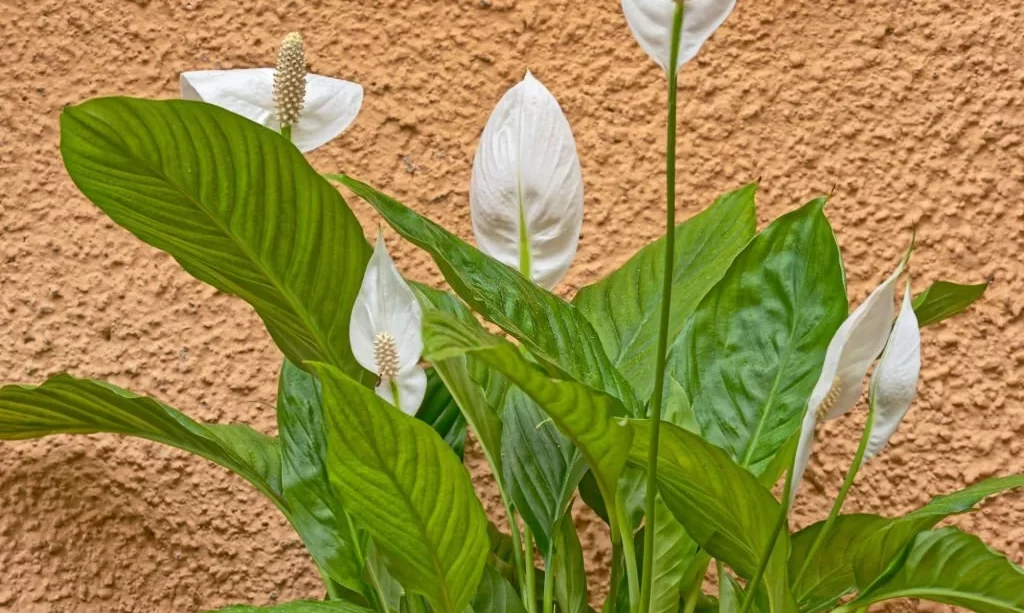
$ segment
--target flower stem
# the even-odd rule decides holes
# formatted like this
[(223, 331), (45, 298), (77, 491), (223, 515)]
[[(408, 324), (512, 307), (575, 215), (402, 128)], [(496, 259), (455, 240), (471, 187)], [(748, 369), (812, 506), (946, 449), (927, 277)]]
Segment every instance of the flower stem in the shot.
[(555, 548), (553, 543), (545, 560), (545, 571), (543, 591), (543, 613), (554, 613), (554, 571), (553, 564), (555, 553)]
[(852, 486), (857, 473), (862, 464), (875, 419), (874, 403), (870, 403), (867, 421), (857, 450), (850, 468), (847, 473), (846, 477), (825, 524), (819, 532), (800, 568), (792, 584), (795, 588), (797, 586), (809, 567), (809, 563), (813, 558), (833, 527), (848, 494)]
[(525, 572), (525, 584), (526, 590), (523, 599), (526, 605), (527, 613), (536, 613), (536, 579), (533, 562), (534, 550), (534, 541), (532, 532), (528, 525), (524, 523), (524, 528), (523, 532), (525, 548), (524, 570)]
[(292, 140), (292, 126), (282, 126), (280, 132), (284, 137), (290, 141)]
[(623, 522), (621, 518), (625, 517), (625, 513), (619, 512), (619, 526), (623, 552), (629, 592), (630, 611), (634, 613), (641, 611), (638, 607), (642, 600), (640, 597), (640, 584), (637, 567), (635, 549), (632, 535)]
[(753, 602), (755, 594), (763, 577), (775, 546), (783, 529), (788, 523), (788, 515), (790, 508), (790, 501), (793, 484), (792, 479), (795, 467), (795, 454), (788, 470), (782, 496), (782, 503), (779, 515), (768, 542), (762, 555), (755, 573), (747, 584), (747, 591), (739, 613), (747, 613)]
[(666, 189), (667, 196), (664, 274), (654, 391), (651, 401), (650, 419), (651, 423), (645, 499), (646, 524), (643, 559), (642, 585), (638, 610), (642, 613), (649, 613), (651, 606), (654, 555), (656, 487), (658, 450), (663, 403), (664, 381), (668, 348), (668, 337), (671, 309), (671, 295), (674, 276), (675, 238), (676, 165), (678, 65), (679, 45), (684, 14), (683, 3), (679, 2), (676, 6), (672, 30), (670, 62), (668, 76), (668, 99)]

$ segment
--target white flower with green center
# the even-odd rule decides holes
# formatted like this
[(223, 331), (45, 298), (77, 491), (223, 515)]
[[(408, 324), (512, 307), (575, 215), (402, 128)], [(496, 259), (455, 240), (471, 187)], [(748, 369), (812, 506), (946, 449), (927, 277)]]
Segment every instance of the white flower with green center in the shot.
[(505, 94), (494, 109), (486, 125), (475, 155), (470, 192), (471, 218), (477, 245), (483, 252), (516, 269), (542, 287), (552, 289), (567, 273), (577, 249), (583, 216), (583, 181), (575, 141), (569, 124), (556, 99), (532, 74), (527, 73), (524, 79)]
[(418, 364), (422, 350), (422, 311), (413, 291), (399, 273), (385, 246), (382, 236), (379, 234), (353, 307), (350, 323), (350, 342), (354, 356), (360, 364), (378, 377), (376, 391), (379, 396), (409, 415), (416, 415), (424, 397), (427, 381), (424, 369)]
[(199, 100), (219, 106), (245, 117), (275, 131), (290, 130), (292, 142), (303, 152), (311, 151), (327, 143), (345, 131), (354, 122), (362, 104), (363, 88), (355, 83), (314, 74), (307, 74), (303, 41), (299, 34), (291, 33), (282, 42), (277, 68), (190, 71), (180, 74), (181, 97), (188, 100)]
[(864, 379), (871, 365), (885, 347), (892, 327), (895, 286), (906, 265), (905, 258), (897, 268), (844, 322), (835, 333), (827, 349), (821, 373), (807, 403), (791, 480), (790, 502), (795, 497), (811, 455), (816, 426), (820, 422), (837, 418), (850, 411), (861, 396)]
[[(678, 2), (674, 0), (622, 0), (622, 8), (627, 21), (639, 45), (664, 71), (668, 72), (671, 60), (671, 46), (674, 15)], [(736, 0), (685, 0), (682, 29), (680, 35), (677, 70), (696, 56), (703, 45), (728, 17), (735, 6)]]

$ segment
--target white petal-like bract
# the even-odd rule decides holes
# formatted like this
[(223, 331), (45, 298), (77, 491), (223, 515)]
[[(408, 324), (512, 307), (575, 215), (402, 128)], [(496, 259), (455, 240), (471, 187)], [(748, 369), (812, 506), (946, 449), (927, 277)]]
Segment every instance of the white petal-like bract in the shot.
[[(577, 250), (583, 215), (583, 183), (575, 142), (570, 126), (556, 99), (535, 77), (528, 73), (526, 77), (503, 96), (488, 120), (475, 155), (470, 193), (472, 224), (478, 247), (492, 257), (519, 270), (545, 288), (551, 289), (564, 277)], [(520, 263), (528, 263), (529, 271), (524, 271)]]
[[(622, 8), (628, 24), (641, 47), (666, 72), (670, 70), (671, 54), (671, 41), (674, 15), (677, 4), (676, 0), (622, 0)], [(703, 45), (727, 18), (735, 7), (736, 0), (685, 0), (683, 22), (680, 38), (677, 71), (696, 56)]]
[(913, 308), (910, 286), (908, 282), (900, 311), (881, 359), (872, 376), (870, 398), (875, 415), (864, 460), (869, 460), (882, 451), (908, 411), (915, 395), (921, 367), (921, 338), (918, 320)]
[(397, 391), (398, 407), (407, 414), (415, 415), (422, 401), (426, 386), (425, 374), (418, 364), (422, 349), (422, 311), (413, 291), (399, 273), (386, 249), (382, 236), (378, 235), (374, 251), (369, 261), (361, 286), (354, 303), (350, 324), (350, 342), (355, 359), (365, 368), (381, 378), (377, 393), (394, 405)]
[[(251, 69), (193, 71), (180, 74), (181, 98), (207, 102), (224, 108), (276, 131), (281, 130), (275, 115), (273, 92), (274, 68), (256, 68)], [(325, 144), (346, 130), (356, 118), (362, 104), (363, 90), (359, 84), (309, 73), (306, 77), (306, 96), (302, 111), (292, 131), (292, 141), (301, 151), (308, 152)]]

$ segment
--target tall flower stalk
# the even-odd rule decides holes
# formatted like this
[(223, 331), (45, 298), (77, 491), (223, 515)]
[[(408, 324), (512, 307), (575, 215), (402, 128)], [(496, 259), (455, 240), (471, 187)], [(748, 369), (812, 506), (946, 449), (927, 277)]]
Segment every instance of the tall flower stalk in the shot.
[(674, 274), (675, 246), (676, 156), (677, 132), (677, 102), (679, 46), (684, 16), (684, 6), (681, 2), (676, 4), (672, 27), (671, 50), (668, 72), (668, 97), (666, 189), (666, 235), (662, 303), (658, 341), (655, 384), (650, 413), (651, 423), (645, 503), (646, 526), (644, 540), (642, 583), (638, 610), (645, 613), (650, 610), (653, 580), (657, 483), (657, 465), (660, 429), (663, 406), (664, 384), (668, 347), (668, 335), (671, 312), (671, 297)]

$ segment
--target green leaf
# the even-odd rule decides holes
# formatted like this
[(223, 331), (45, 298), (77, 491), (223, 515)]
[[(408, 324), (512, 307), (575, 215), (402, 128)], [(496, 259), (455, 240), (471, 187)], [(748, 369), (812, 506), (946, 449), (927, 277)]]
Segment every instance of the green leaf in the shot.
[(918, 319), (919, 326), (922, 327), (943, 321), (963, 312), (972, 304), (979, 299), (988, 287), (987, 283), (972, 285), (963, 285), (945, 281), (936, 281), (924, 292), (915, 297), (913, 301), (913, 308)]
[(284, 493), (291, 509), (292, 523), (318, 566), (339, 584), (351, 590), (368, 595), (363, 579), (365, 539), (358, 534), (346, 515), (343, 505), (330, 482), (326, 466), (327, 438), (320, 385), (314, 377), (285, 359), (280, 373), (277, 409), (278, 430), (281, 439)]
[(759, 474), (799, 427), (808, 396), (816, 382), (830, 338), (845, 318), (848, 306), (839, 251), (831, 228), (822, 211), (826, 200), (820, 199), (777, 219), (746, 246), (719, 282), (701, 300), (673, 349), (669, 373), (679, 381), (691, 402), (705, 439), (727, 450), (738, 463)]
[(614, 500), (617, 482), (630, 448), (632, 431), (623, 425), (616, 416), (622, 414), (624, 408), (615, 398), (598, 392), (575, 381), (551, 379), (524, 358), (516, 347), (504, 339), (473, 328), (443, 313), (428, 313), (424, 319), (424, 355), (432, 361), (443, 360), (466, 355), (470, 355), (498, 371), (525, 392), (552, 420), (561, 432), (575, 443), (594, 472), (600, 488), (606, 500)]
[(251, 304), (284, 354), (297, 365), (309, 360), (329, 362), (357, 379), (369, 377), (352, 356), (348, 336), (351, 310), (370, 252), (360, 225), (338, 192), (311, 168), (301, 153), (285, 138), (238, 115), (211, 105), (190, 101), (152, 101), (124, 98), (104, 98), (65, 108), (61, 117), (61, 152), (69, 174), (82, 193), (114, 220), (145, 242), (173, 256), (192, 276)]
[(370, 613), (370, 610), (344, 601), (299, 601), (284, 604), (263, 606), (237, 605), (215, 610), (211, 610), (204, 613), (330, 613)]
[(558, 525), (555, 547), (555, 554), (552, 566), (555, 574), (554, 594), (560, 613), (589, 613), (591, 610), (588, 603), (588, 588), (582, 548), (571, 513), (567, 514)]
[(913, 598), (933, 601), (966, 608), (981, 613), (1024, 613), (1024, 570), (1011, 563), (1006, 557), (992, 550), (976, 537), (950, 527), (918, 534), (908, 548), (898, 569), (876, 582), (839, 610), (849, 611), (878, 602), (899, 598)]
[(282, 492), (280, 447), (276, 439), (258, 433), (245, 426), (203, 425), (192, 420), (185, 415), (150, 398), (140, 396), (106, 383), (74, 378), (60, 373), (38, 386), (8, 385), (0, 389), (0, 440), (20, 440), (38, 438), (54, 434), (79, 434), (112, 433), (144, 438), (198, 455), (227, 468), (247, 480), (287, 514), (288, 508)]
[(463, 458), (466, 433), (466, 419), (459, 410), (459, 406), (446, 386), (441, 375), (433, 368), (426, 368), (427, 384), (424, 399), (417, 413), (416, 418), (432, 427), (460, 459)]
[(697, 543), (689, 536), (684, 528), (674, 516), (659, 493), (656, 498), (655, 515), (656, 520), (655, 527), (653, 577), (651, 601), (651, 613), (677, 613), (683, 593), (681, 592), (687, 569), (698, 555)]
[(532, 530), (541, 554), (546, 557), (554, 540), (557, 526), (563, 520), (576, 488), (587, 468), (580, 452), (533, 400), (517, 387), (513, 387), (507, 394), (504, 410), (501, 454), (504, 473), (504, 485), (519, 514)]
[[(752, 474), (735, 463), (725, 451), (705, 441), (698, 436), (670, 423), (661, 425), (657, 474), (659, 491), (667, 507), (695, 541), (711, 555), (732, 567), (742, 577), (749, 580), (755, 572), (762, 554), (768, 549), (780, 511), (779, 504), (768, 490), (761, 486)], [(778, 538), (764, 576), (764, 583), (768, 586), (773, 612), (794, 611), (795, 605), (787, 589), (788, 584), (786, 562), (789, 552), (789, 539), (785, 530)], [(651, 424), (644, 420), (630, 420), (635, 433), (629, 457), (630, 465), (646, 468)]]
[(346, 176), (330, 175), (374, 207), (396, 231), (412, 243), (429, 252), (454, 291), (473, 309), (520, 341), (537, 358), (560, 369), (576, 380), (617, 398), (633, 416), (639, 412), (639, 406), (629, 384), (604, 352), (599, 337), (590, 323), (576, 308), (541, 288), (511, 268), (487, 256), (438, 225), (369, 186)]
[(475, 594), (489, 549), (486, 514), (476, 497), (469, 475), (453, 452), (429, 426), (398, 411), (369, 390), (329, 365), (313, 364), (322, 384), (328, 428), (328, 474), (350, 514), (368, 531), (386, 559), (391, 573), (407, 591), (423, 594), (437, 613), (461, 613)]
[(485, 569), (476, 594), (471, 603), (472, 613), (526, 613), (526, 610), (518, 594), (505, 578), (496, 570), (488, 566)]
[[(640, 399), (649, 399), (653, 390), (663, 285), (665, 237), (644, 247), (620, 268), (595, 284), (580, 289), (572, 302), (595, 328), (607, 354), (629, 382)], [(676, 248), (669, 339), (675, 339), (700, 300), (723, 275), (733, 259), (754, 235), (756, 227), (754, 198), (757, 188), (756, 184), (752, 184), (722, 196), (705, 211), (676, 226), (675, 233)]]

